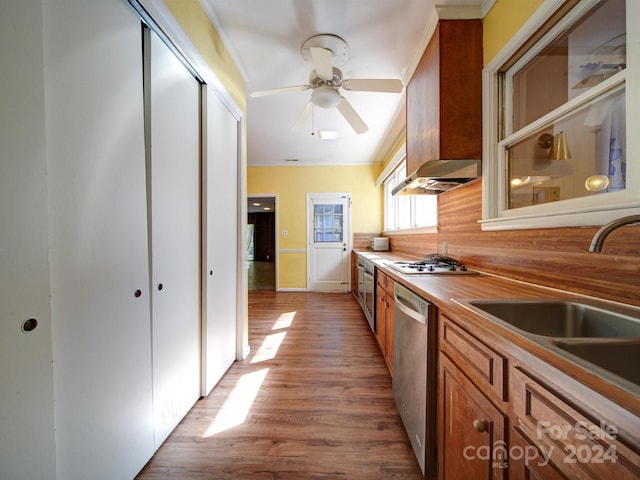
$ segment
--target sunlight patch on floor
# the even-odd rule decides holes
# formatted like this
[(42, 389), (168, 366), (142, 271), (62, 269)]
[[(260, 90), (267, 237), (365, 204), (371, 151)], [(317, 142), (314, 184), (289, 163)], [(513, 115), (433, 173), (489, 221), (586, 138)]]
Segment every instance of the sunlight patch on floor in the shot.
[(271, 330), (276, 330), (290, 327), (297, 312), (293, 311), (294, 312), (289, 312), (281, 314), (274, 324)]
[(203, 435), (206, 438), (242, 424), (246, 419), (253, 403), (265, 379), (269, 369), (265, 368), (260, 370), (243, 375), (239, 380), (237, 384)]
[[(265, 368), (260, 370), (246, 374), (241, 377), (212, 422), (202, 436), (206, 438), (242, 424), (246, 419), (253, 403), (265, 379), (269, 369)], [(287, 331), (281, 331), (266, 336), (256, 353), (252, 355), (250, 362), (252, 364), (274, 359), (286, 336)], [(274, 324), (271, 330), (282, 330), (290, 327), (296, 314), (295, 311), (281, 314)]]
[(258, 350), (252, 357), (250, 361), (251, 364), (257, 363), (275, 358), (279, 348), (285, 337), (287, 332), (280, 332), (266, 336)]

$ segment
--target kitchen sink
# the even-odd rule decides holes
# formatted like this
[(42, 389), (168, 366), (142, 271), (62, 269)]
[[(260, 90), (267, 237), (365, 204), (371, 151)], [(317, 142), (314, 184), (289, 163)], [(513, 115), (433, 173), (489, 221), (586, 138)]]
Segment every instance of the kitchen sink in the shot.
[(586, 304), (576, 300), (548, 299), (514, 299), (492, 300), (461, 300), (460, 303), (481, 314), (510, 328), (531, 334), (549, 337), (587, 337), (640, 338), (640, 319), (623, 313), (604, 308)]
[(640, 386), (640, 370), (638, 366), (640, 363), (640, 340), (632, 341), (617, 341), (613, 340), (601, 341), (559, 340), (553, 342), (556, 347), (618, 376), (636, 385)]
[(567, 360), (640, 397), (640, 308), (613, 304), (589, 299), (454, 299), (455, 302), (479, 314), (485, 318), (533, 341)]

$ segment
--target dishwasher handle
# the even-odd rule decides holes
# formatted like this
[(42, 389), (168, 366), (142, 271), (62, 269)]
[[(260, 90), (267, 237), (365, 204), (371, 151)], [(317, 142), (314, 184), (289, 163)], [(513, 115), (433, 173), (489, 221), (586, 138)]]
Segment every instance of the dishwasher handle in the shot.
[(409, 290), (396, 284), (394, 291), (395, 307), (397, 308), (403, 313), (413, 319), (421, 323), (426, 324), (428, 312), (428, 302), (426, 301)]

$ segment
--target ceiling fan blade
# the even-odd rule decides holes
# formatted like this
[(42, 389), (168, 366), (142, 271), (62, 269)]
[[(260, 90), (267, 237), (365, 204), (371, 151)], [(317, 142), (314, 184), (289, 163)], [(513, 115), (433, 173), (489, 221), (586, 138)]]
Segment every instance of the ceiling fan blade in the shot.
[(290, 130), (294, 131), (298, 131), (302, 129), (305, 124), (312, 113), (313, 103), (309, 101), (302, 112), (298, 117)]
[(333, 77), (333, 64), (332, 66), (333, 55), (332, 51), (328, 49), (319, 47), (310, 47), (310, 51), (312, 59), (312, 62), (319, 77), (325, 80), (331, 80)]
[(347, 79), (342, 82), (342, 86), (345, 90), (356, 91), (380, 92), (391, 93), (401, 93), (404, 87), (402, 81), (399, 79)]
[(357, 134), (362, 134), (368, 131), (368, 127), (352, 106), (344, 97), (341, 97), (341, 100), (336, 107), (343, 116), (351, 126)]
[(277, 88), (267, 90), (252, 92), (249, 97), (255, 98), (272, 95), (291, 92), (296, 91), (302, 91), (307, 90), (312, 87), (308, 85), (299, 85), (297, 86), (293, 86)]

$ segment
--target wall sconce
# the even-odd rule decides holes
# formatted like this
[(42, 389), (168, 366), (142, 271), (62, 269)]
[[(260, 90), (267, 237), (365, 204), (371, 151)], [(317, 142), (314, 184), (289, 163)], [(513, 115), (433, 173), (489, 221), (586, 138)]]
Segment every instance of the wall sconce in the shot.
[(537, 142), (540, 147), (544, 149), (550, 149), (547, 158), (551, 160), (566, 160), (571, 158), (571, 155), (568, 146), (565, 132), (561, 132), (555, 136), (548, 133), (544, 133), (539, 137)]

